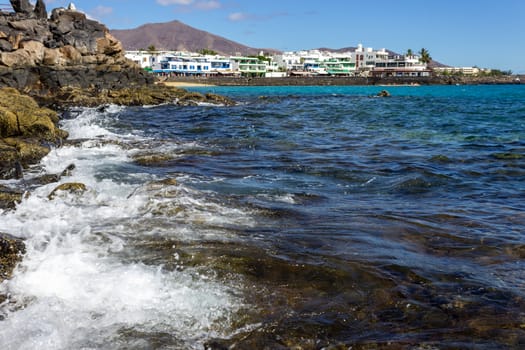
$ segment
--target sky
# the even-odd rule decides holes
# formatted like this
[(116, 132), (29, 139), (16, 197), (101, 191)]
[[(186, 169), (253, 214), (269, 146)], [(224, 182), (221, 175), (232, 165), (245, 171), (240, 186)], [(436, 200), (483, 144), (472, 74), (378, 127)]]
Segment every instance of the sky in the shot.
[[(177, 20), (195, 28), (209, 32), (254, 48), (269, 48), (284, 51), (291, 51), (324, 47), (336, 49), (361, 44), (375, 49), (386, 48), (403, 54), (409, 49), (416, 53), (422, 48), (427, 49), (433, 59), (450, 66), (472, 66), (510, 70), (514, 73), (525, 74), (525, 0), (436, 0), (432, 1), (416, 0), (265, 0), (73, 0), (76, 8), (103, 23), (110, 29), (132, 29), (147, 23), (159, 23)], [(66, 7), (72, 0), (45, 0), (48, 11), (57, 7)]]

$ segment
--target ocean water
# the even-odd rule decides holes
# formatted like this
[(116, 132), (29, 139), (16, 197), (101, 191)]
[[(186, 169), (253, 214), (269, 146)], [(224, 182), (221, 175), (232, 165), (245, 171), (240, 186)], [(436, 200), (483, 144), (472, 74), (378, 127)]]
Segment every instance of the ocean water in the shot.
[[(235, 106), (157, 106), (74, 109), (64, 114), (61, 126), (70, 132), (70, 139), (27, 172), (24, 180), (2, 181), (4, 185), (28, 190), (28, 194), (14, 211), (0, 211), (0, 231), (26, 239), (27, 252), (11, 279), (0, 284), (0, 294), (7, 298), (0, 305), (0, 349), (347, 349), (524, 349), (525, 343), (525, 85), (514, 86), (314, 87), (202, 87), (193, 90), (227, 95), (239, 103)], [(82, 182), (88, 190), (80, 193), (59, 192), (48, 196), (59, 183)], [(40, 176), (60, 173), (71, 163), (76, 168), (57, 183), (37, 184)], [(393, 95), (388, 98), (374, 97), (383, 88)]]

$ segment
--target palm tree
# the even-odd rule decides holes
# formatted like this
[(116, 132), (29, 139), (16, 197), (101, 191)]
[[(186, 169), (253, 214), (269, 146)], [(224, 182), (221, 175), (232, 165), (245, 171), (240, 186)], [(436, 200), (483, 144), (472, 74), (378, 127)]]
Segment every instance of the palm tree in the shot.
[(413, 53), (412, 49), (408, 49), (405, 55), (406, 56), (408, 57), (413, 56)]
[(153, 45), (148, 46), (148, 49), (147, 49), (149, 53), (153, 55), (153, 54), (157, 53), (155, 52), (157, 51), (155, 46)]
[(428, 64), (431, 62), (432, 58), (430, 55), (428, 50), (424, 48), (422, 48), (419, 53), (420, 57), (420, 61), (423, 63)]

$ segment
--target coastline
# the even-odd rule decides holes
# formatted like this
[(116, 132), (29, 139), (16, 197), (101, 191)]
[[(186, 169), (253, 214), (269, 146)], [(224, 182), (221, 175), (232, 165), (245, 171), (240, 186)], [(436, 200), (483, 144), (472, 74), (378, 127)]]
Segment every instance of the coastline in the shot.
[(162, 85), (164, 86), (181, 88), (190, 87), (198, 87), (213, 86), (217, 86), (213, 84), (202, 83), (198, 82), (182, 81), (163, 81), (161, 82), (157, 82), (158, 85)]
[(525, 76), (519, 75), (517, 76), (484, 77), (449, 76), (429, 77), (334, 77), (304, 77), (296, 76), (276, 78), (256, 77), (187, 77), (180, 76), (176, 77), (171, 77), (158, 83), (172, 86), (184, 87), (195, 86), (361, 86), (377, 85), (380, 86), (393, 86), (400, 85), (407, 86), (430, 85), (482, 85), (515, 84), (517, 85), (525, 83)]

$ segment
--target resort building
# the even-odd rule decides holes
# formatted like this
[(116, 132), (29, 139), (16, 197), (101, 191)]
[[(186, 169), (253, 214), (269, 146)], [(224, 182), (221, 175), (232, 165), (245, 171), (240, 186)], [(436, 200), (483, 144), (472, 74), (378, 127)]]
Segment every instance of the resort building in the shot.
[[(365, 48), (360, 43), (355, 50), (344, 52), (335, 52), (319, 50), (305, 50), (290, 52), (286, 52), (270, 57), (234, 56), (230, 57), (203, 55), (196, 53), (164, 51), (130, 51), (126, 53), (126, 57), (130, 58), (143, 68), (159, 74), (169, 74), (191, 76), (226, 75), (252, 77), (280, 77), (288, 75), (300, 75), (313, 76), (317, 75), (332, 76), (417, 77), (430, 76), (431, 72), (417, 55), (398, 55), (384, 49), (376, 50)], [(474, 74), (465, 68), (461, 67), (463, 74)]]
[(476, 67), (435, 67), (434, 70), (436, 73), (446, 75), (446, 74), (453, 75), (463, 75), (474, 76), (478, 75), (482, 72), (484, 72), (487, 70), (481, 70), (480, 68)]
[(425, 63), (421, 62), (419, 56), (411, 55), (410, 56), (404, 55), (388, 55), (388, 54), (380, 58), (377, 57), (374, 68), (370, 71), (370, 75), (378, 77), (415, 77), (430, 76), (431, 72)]
[(154, 73), (158, 73), (182, 76), (204, 76), (220, 74), (226, 75), (230, 75), (234, 73), (231, 67), (231, 63), (229, 59), (221, 56), (204, 56), (194, 53), (171, 53), (159, 55), (156, 56), (156, 62), (152, 64), (151, 68)]

